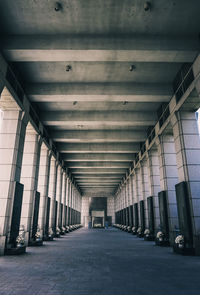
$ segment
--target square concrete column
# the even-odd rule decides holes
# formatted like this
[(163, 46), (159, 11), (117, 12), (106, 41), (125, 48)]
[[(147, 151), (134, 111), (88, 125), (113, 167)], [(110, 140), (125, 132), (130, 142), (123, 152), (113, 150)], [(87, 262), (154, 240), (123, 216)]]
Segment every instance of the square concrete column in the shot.
[(163, 135), (158, 138), (157, 143), (159, 157), (160, 171), (160, 181), (161, 191), (167, 191), (167, 205), (168, 209), (169, 227), (169, 234), (170, 244), (173, 245), (176, 235), (178, 227), (179, 228), (177, 208), (176, 195), (175, 190), (175, 186), (178, 182), (178, 174), (176, 161), (176, 157), (174, 139), (172, 135)]
[(44, 143), (43, 143), (41, 147), (40, 162), (39, 173), (38, 186), (38, 190), (40, 193), (40, 202), (39, 211), (38, 224), (40, 228), (42, 238), (45, 234), (46, 219), (47, 209), (47, 203), (49, 191), (49, 187), (50, 169), (51, 158), (52, 154), (51, 152)]
[(175, 145), (176, 156), (177, 160), (178, 174), (178, 182), (186, 181), (189, 198), (190, 208), (192, 220), (193, 240), (194, 247), (196, 251), (199, 255), (200, 253), (200, 235), (200, 141), (199, 132), (196, 119), (195, 112), (183, 111), (181, 112), (177, 112), (172, 119), (171, 124), (172, 122)]
[(69, 182), (69, 192), (68, 207), (68, 222), (70, 226), (71, 224), (71, 212), (72, 198), (72, 184), (70, 180)]
[(42, 141), (41, 138), (29, 123), (27, 127), (25, 139), (23, 158), (22, 165), (21, 181), (24, 185), (23, 201), (22, 206), (21, 221), (21, 225), (23, 225), (25, 230), (25, 242), (27, 245), (32, 237), (32, 232), (33, 220), (34, 210), (38, 210), (40, 208), (35, 208), (35, 200), (38, 183), (39, 166), (40, 158), (40, 153)]
[(66, 225), (66, 201), (67, 185), (67, 178), (66, 173), (67, 172), (63, 171), (63, 178), (62, 193), (62, 202), (63, 206), (62, 221), (62, 226), (65, 227)]
[(129, 185), (130, 179), (128, 178), (126, 183), (126, 187), (127, 199), (127, 207), (131, 206), (130, 205), (130, 193), (129, 188), (130, 190)]
[(1, 187), (0, 202), (0, 254), (3, 254), (6, 244), (6, 239), (8, 243), (9, 242), (11, 226), (12, 213), (14, 200), (15, 188), (15, 183), (20, 181), (22, 161), (26, 128), (28, 122), (28, 118), (26, 114), (21, 111), (16, 110), (14, 111), (4, 111), (3, 115), (3, 119), (0, 126), (0, 183)]
[(137, 197), (136, 184), (136, 180), (135, 171), (131, 176), (131, 178), (132, 182), (131, 180), (132, 186), (132, 204), (135, 205), (133, 204), (137, 203)]
[(56, 159), (52, 156), (51, 158), (50, 169), (49, 189), (49, 196), (51, 200), (50, 205), (50, 227), (53, 231), (55, 235), (56, 232), (55, 231), (55, 206), (56, 196), (56, 192), (57, 186), (56, 188), (57, 180), (57, 169), (58, 167)]
[(160, 185), (160, 179), (159, 160), (158, 153), (157, 149), (152, 149), (148, 152), (147, 159), (147, 166), (149, 181), (149, 196), (152, 196), (153, 198), (154, 213), (155, 231), (155, 235), (159, 229), (160, 224), (159, 205), (158, 198), (158, 194), (161, 190)]
[(140, 206), (140, 201), (143, 200), (142, 189), (142, 180), (140, 172), (140, 167), (138, 170), (138, 167), (135, 171), (135, 175), (136, 181), (135, 183), (136, 187), (136, 197), (138, 205), (138, 215), (139, 223), (139, 227), (141, 227), (141, 223), (140, 208), (139, 210)]
[(123, 200), (123, 222), (124, 226), (126, 222), (126, 209), (125, 211), (126, 205), (126, 190), (125, 185), (124, 183), (122, 188)]
[(66, 183), (66, 204), (67, 208), (66, 217), (66, 225), (69, 225), (69, 221), (68, 223), (69, 217), (69, 200), (70, 186), (69, 178), (67, 176)]
[(148, 212), (147, 199), (149, 196), (149, 184), (148, 177), (147, 164), (146, 160), (143, 160), (140, 165), (140, 174), (142, 187), (142, 196), (144, 203), (144, 210), (145, 224), (145, 228), (148, 228)]
[(63, 173), (62, 169), (60, 165), (58, 165), (57, 170), (57, 176), (56, 193), (56, 200), (58, 205), (57, 210), (57, 218), (56, 225), (57, 227), (61, 227), (61, 208), (62, 192), (62, 187)]
[(71, 211), (70, 216), (70, 224), (73, 225), (73, 205), (74, 191), (74, 187), (72, 182), (71, 187), (71, 207), (70, 205), (71, 210), (69, 211)]
[(130, 175), (129, 178), (129, 183), (128, 181), (129, 185), (129, 199), (130, 205), (133, 205), (133, 186), (132, 179), (132, 175)]

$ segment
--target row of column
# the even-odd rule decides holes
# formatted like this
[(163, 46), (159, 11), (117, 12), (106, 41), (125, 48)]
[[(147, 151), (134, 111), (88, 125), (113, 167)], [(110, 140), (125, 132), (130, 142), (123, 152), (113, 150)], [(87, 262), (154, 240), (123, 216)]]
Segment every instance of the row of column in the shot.
[(81, 197), (78, 191), (69, 178), (65, 170), (58, 161), (50, 150), (43, 141), (42, 137), (35, 130), (29, 122), (29, 117), (26, 113), (19, 109), (13, 110), (5, 110), (1, 115), (2, 119), (0, 123), (0, 185), (1, 189), (0, 196), (0, 254), (4, 253), (5, 249), (15, 246), (15, 240), (18, 235), (20, 227), (24, 227), (26, 245), (30, 243), (34, 238), (35, 234), (39, 228), (43, 238), (48, 237), (50, 231), (55, 235), (57, 230), (61, 230), (64, 227), (75, 224), (80, 224), (81, 201)]
[[(200, 145), (199, 132), (195, 112), (183, 111), (178, 111), (173, 115), (170, 126), (167, 129), (166, 133), (159, 136), (153, 146), (146, 154), (144, 158), (122, 186), (115, 199), (116, 223), (138, 228), (144, 233), (146, 229), (150, 230), (152, 237), (155, 237), (158, 231), (163, 231), (172, 246), (178, 233), (185, 235), (187, 246), (195, 249), (196, 253), (200, 252)], [(187, 232), (190, 231), (190, 236)]]

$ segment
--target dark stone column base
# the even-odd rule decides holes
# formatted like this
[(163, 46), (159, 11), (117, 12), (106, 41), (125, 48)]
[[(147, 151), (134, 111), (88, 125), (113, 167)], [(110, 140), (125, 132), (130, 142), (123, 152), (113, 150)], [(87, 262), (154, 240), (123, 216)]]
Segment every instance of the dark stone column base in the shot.
[(194, 256), (195, 254), (195, 249), (193, 248), (181, 248), (176, 244), (174, 245), (173, 246), (173, 252), (177, 254), (179, 254), (187, 256)]
[(31, 246), (42, 246), (43, 244), (43, 240), (35, 241), (31, 240), (33, 241), (30, 241), (28, 245)]
[(158, 246), (166, 247), (170, 247), (170, 242), (168, 240), (160, 241), (157, 239), (155, 239), (155, 244)]
[(5, 255), (20, 255), (26, 253), (26, 246), (20, 246), (22, 247), (10, 248), (5, 249)]

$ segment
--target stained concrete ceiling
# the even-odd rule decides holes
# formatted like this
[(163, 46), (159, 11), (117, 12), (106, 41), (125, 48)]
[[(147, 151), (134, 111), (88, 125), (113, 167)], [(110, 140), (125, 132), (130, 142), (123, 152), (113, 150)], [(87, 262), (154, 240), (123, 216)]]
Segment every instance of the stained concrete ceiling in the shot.
[[(199, 22), (200, 0), (168, 0), (150, 1), (152, 5), (150, 11), (144, 11), (144, 1), (138, 0), (59, 0), (60, 10), (55, 12), (56, 1), (50, 0), (10, 0), (0, 2), (1, 52), (19, 74), (28, 97), (38, 111), (41, 120), (48, 129), (50, 134), (62, 156), (65, 163), (83, 194), (101, 193), (103, 195), (114, 192), (135, 158), (135, 154), (140, 150), (141, 143), (146, 139), (148, 127), (154, 125), (158, 119), (157, 110), (161, 104), (169, 101), (173, 93), (172, 82), (181, 66), (185, 62), (192, 62), (199, 51)], [(70, 70), (65, 70), (69, 64)], [(133, 71), (129, 70), (133, 64)]]

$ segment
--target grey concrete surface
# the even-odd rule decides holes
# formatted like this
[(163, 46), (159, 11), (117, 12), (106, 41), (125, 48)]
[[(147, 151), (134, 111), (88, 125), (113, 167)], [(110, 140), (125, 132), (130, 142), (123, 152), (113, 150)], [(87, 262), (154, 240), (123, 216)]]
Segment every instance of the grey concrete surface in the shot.
[(136, 295), (167, 294), (184, 294), (194, 295), (199, 294), (200, 284), (200, 257), (185, 257), (173, 254), (171, 248), (162, 248), (155, 246), (153, 242), (145, 242), (141, 239), (115, 229), (102, 230), (100, 229), (81, 229), (66, 236), (51, 242), (45, 242), (44, 247), (36, 248), (28, 248), (28, 253), (22, 256), (4, 257), (0, 257), (0, 294), (35, 294), (39, 295), (44, 294), (97, 295), (127, 295), (132, 294)]

